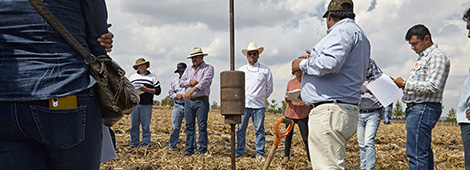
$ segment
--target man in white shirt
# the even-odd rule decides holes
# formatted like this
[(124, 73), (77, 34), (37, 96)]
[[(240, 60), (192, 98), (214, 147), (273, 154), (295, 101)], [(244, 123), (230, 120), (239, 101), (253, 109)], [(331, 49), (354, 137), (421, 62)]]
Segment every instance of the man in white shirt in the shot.
[(272, 74), (270, 70), (267, 66), (263, 65), (258, 62), (259, 55), (263, 52), (264, 48), (263, 47), (259, 47), (253, 42), (249, 44), (247, 49), (243, 49), (242, 53), (247, 57), (248, 63), (237, 70), (245, 72), (245, 107), (246, 113), (242, 116), (242, 120), (239, 125), (238, 123), (236, 156), (238, 157), (243, 156), (245, 149), (245, 143), (246, 131), (250, 117), (252, 117), (253, 124), (256, 134), (256, 139), (255, 144), (257, 157), (265, 157), (265, 131), (264, 127), (265, 113), (265, 101), (273, 91), (273, 85)]

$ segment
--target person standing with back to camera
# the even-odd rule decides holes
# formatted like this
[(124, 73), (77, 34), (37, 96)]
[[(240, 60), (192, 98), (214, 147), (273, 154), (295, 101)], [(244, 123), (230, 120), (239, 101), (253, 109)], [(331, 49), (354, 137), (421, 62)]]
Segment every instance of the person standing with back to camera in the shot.
[(309, 55), (301, 56), (292, 63), (294, 71), (298, 69), (303, 70), (301, 96), (304, 103), (311, 106), (308, 125), (309, 129), (309, 133), (308, 137), (309, 143), (310, 158), (313, 169), (345, 169), (345, 156), (347, 141), (355, 134), (357, 126), (360, 97), (362, 84), (365, 80), (370, 57), (370, 43), (362, 29), (354, 21), (355, 15), (353, 11), (353, 4), (352, 0), (331, 0), (328, 6), (328, 10), (323, 17), (326, 18), (327, 29), (327, 35), (314, 46), (311, 51), (308, 51)]
[[(47, 23), (28, 1), (24, 0), (0, 1), (0, 9), (2, 16), (0, 24), (0, 86), (0, 169), (29, 169), (98, 170), (100, 165), (102, 133), (102, 120), (99, 104), (94, 92), (95, 80), (88, 71), (88, 67), (81, 56)], [(113, 35), (107, 31), (107, 14), (105, 0), (71, 0), (69, 1), (42, 1), (45, 5), (84, 47), (96, 56), (104, 55), (111, 50)]]

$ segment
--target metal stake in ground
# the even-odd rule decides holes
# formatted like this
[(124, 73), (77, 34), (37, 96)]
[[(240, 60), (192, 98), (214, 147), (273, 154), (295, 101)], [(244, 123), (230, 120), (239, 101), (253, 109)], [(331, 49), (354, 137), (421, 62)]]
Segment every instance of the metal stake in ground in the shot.
[(229, 20), (230, 18), (230, 71), (224, 71), (220, 73), (221, 81), (220, 80), (221, 104), (221, 114), (225, 116), (225, 123), (231, 125), (231, 169), (234, 170), (236, 169), (235, 162), (235, 125), (241, 123), (241, 115), (245, 114), (245, 77), (244, 72), (238, 71), (234, 71), (235, 67), (234, 62), (234, 6), (234, 0), (229, 0), (230, 15)]

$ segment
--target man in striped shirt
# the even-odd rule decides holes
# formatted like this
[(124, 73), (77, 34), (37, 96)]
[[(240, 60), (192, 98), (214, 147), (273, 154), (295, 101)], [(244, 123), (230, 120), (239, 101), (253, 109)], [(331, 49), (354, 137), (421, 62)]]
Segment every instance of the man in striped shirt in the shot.
[(409, 169), (433, 169), (434, 165), (432, 148), (431, 147), (431, 138), (432, 130), (439, 119), (442, 112), (442, 96), (447, 78), (449, 73), (450, 63), (447, 54), (441, 51), (432, 41), (430, 31), (423, 25), (416, 25), (408, 30), (405, 38), (410, 44), (412, 49), (419, 55), (416, 63), (414, 67), (411, 71), (407, 82), (402, 77), (397, 77), (394, 81), (398, 87), (403, 88), (404, 94), (402, 101), (407, 104), (406, 115), (406, 125), (407, 133), (406, 152), (409, 159)]
[(138, 106), (132, 111), (131, 116), (131, 122), (132, 126), (130, 130), (131, 140), (131, 148), (139, 147), (140, 141), (139, 142), (140, 137), (139, 130), (141, 124), (142, 128), (142, 147), (149, 147), (151, 139), (150, 126), (151, 119), (152, 115), (152, 111), (153, 99), (154, 95), (160, 95), (161, 91), (160, 83), (156, 75), (152, 74), (149, 70), (147, 70), (150, 65), (150, 63), (143, 58), (136, 59), (136, 63), (133, 67), (138, 73), (133, 74), (129, 79), (134, 86), (140, 94), (140, 102)]

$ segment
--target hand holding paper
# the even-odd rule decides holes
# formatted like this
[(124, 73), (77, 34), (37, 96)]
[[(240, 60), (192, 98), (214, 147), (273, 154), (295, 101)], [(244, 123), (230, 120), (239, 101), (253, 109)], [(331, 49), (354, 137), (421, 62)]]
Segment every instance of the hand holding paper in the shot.
[(301, 89), (294, 89), (296, 90), (288, 91), (286, 93), (287, 99), (288, 99), (295, 102), (302, 102), (301, 98), (300, 100), (300, 95)]
[(397, 86), (393, 80), (387, 75), (383, 73), (380, 77), (375, 80), (370, 82), (367, 86), (367, 87), (379, 101), (383, 106), (387, 106), (395, 101), (399, 99), (403, 96), (403, 91), (397, 87)]

